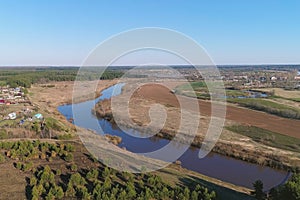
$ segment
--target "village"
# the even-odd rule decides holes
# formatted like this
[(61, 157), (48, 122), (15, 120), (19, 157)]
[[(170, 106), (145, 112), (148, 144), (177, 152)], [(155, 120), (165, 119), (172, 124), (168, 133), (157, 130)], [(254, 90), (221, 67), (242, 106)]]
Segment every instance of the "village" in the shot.
[[(232, 67), (228, 66), (220, 66), (219, 68), (222, 81), (223, 80), (226, 87), (233, 87), (241, 89), (266, 88), (272, 88), (276, 87), (285, 89), (289, 90), (300, 89), (300, 74), (299, 69), (290, 68), (292, 69), (283, 70), (280, 68), (272, 67), (274, 68), (270, 69), (266, 66), (256, 66), (254, 67), (248, 66), (248, 68), (241, 68), (237, 66)], [(185, 76), (189, 80), (197, 81), (203, 79), (201, 75), (195, 69), (191, 68), (181, 68), (179, 70), (181, 74)]]
[[(289, 90), (296, 90), (300, 89), (300, 68), (291, 67), (283, 69), (279, 66), (265, 66), (263, 65), (261, 66), (218, 66), (220, 72), (220, 76), (214, 76), (212, 75), (208, 78), (213, 79), (217, 79), (221, 78), (224, 83), (226, 87), (240, 89), (270, 88), (275, 88), (273, 87), (281, 88)], [(163, 79), (173, 79), (178, 81), (182, 80), (197, 81), (201, 81), (205, 79), (201, 74), (201, 70), (199, 71), (191, 66), (172, 66), (173, 69), (167, 68), (149, 67), (144, 69), (140, 68), (128, 71), (126, 76), (133, 77), (137, 77), (143, 75), (154, 78)]]
[(25, 89), (23, 88), (18, 87), (14, 88), (9, 87), (9, 85), (5, 86), (7, 87), (1, 87), (0, 90), (0, 105), (6, 104), (7, 105), (21, 103), (29, 103), (31, 102), (27, 99), (26, 98), (24, 92)]
[(226, 71), (222, 73), (222, 78), (225, 83), (225, 84), (230, 85), (230, 84), (235, 85), (239, 85), (239, 87), (246, 88), (270, 88), (277, 87), (291, 90), (292, 89), (299, 89), (300, 87), (299, 81), (300, 79), (300, 73), (296, 71), (276, 71), (270, 70), (268, 71), (254, 71), (232, 72)]
[(21, 87), (14, 88), (7, 86), (0, 88), (0, 127), (13, 128), (20, 127), (24, 125), (24, 128), (28, 128), (37, 122), (43, 122), (43, 114), (39, 113), (37, 107), (33, 106), (31, 102), (26, 95), (26, 89)]

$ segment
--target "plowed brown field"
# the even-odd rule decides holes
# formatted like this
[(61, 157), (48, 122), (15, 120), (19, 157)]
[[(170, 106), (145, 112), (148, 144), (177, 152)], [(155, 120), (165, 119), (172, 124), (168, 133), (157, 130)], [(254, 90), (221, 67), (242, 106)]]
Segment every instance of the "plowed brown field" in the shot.
[[(255, 126), (279, 133), (295, 137), (300, 139), (300, 120), (288, 119), (265, 113), (235, 106), (231, 105), (227, 105), (226, 114), (226, 119), (232, 120), (243, 124)], [(156, 84), (149, 84), (143, 86), (136, 91), (134, 95), (145, 98), (146, 99), (150, 99), (162, 104), (178, 107), (181, 100), (188, 101), (198, 101), (199, 108), (202, 115), (206, 115), (207, 116), (211, 115), (211, 103), (207, 101), (199, 100), (182, 96), (178, 96), (178, 98), (166, 87), (162, 85)], [(193, 106), (185, 108), (188, 109), (193, 110)]]

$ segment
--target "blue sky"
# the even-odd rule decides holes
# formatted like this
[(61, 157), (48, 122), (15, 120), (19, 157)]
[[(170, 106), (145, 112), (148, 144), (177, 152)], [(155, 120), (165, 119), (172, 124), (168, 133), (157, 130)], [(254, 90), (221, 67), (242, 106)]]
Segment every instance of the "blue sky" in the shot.
[(253, 0), (245, 1), (237, 0), (185, 1), (179, 0), (151, 1), (125, 0), (121, 1), (65, 0), (46, 0), (42, 1), (24, 0), (0, 0), (0, 65), (80, 65), (92, 49), (96, 47), (100, 42), (115, 34), (129, 29), (145, 27), (159, 27), (173, 29), (191, 37), (205, 48), (216, 64), (250, 64), (273, 63), (300, 63), (300, 1), (294, 0)]

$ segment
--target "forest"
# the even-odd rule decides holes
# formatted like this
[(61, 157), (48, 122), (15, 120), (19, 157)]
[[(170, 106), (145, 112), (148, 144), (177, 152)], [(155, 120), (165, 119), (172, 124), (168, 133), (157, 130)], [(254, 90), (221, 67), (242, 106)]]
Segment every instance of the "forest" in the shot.
[(50, 67), (48, 68), (24, 68), (20, 69), (16, 68), (8, 69), (4, 69), (0, 71), (0, 86), (8, 85), (11, 87), (15, 87), (22, 86), (20, 87), (30, 88), (32, 84), (39, 83), (46, 83), (52, 81), (68, 81), (83, 80), (87, 80), (112, 79), (121, 77), (124, 73), (122, 71), (115, 69), (108, 69), (104, 71), (100, 67), (99, 69), (95, 68), (90, 68), (87, 70), (85, 70), (78, 75), (79, 68), (75, 67)]
[[(0, 142), (0, 165), (6, 162), (13, 161), (14, 168), (28, 174), (27, 179), (27, 184), (24, 189), (27, 199), (37, 200), (38, 199), (45, 199), (49, 200), (56, 199), (103, 199), (107, 200), (120, 199), (161, 199), (196, 200), (200, 199), (205, 200), (212, 200), (217, 198), (216, 193), (207, 189), (207, 188), (198, 184), (189, 186), (179, 185), (175, 186), (165, 182), (160, 176), (150, 173), (133, 174), (126, 172), (120, 172), (101, 164), (91, 156), (92, 161), (95, 165), (84, 166), (77, 162), (74, 154), (77, 150), (74, 144), (57, 142), (56, 143), (42, 142), (38, 140), (32, 141), (12, 141), (14, 142), (4, 141)], [(64, 168), (53, 166), (54, 160), (56, 163), (61, 161), (67, 165), (66, 171)], [(45, 160), (49, 163), (45, 165), (36, 165), (41, 161)]]

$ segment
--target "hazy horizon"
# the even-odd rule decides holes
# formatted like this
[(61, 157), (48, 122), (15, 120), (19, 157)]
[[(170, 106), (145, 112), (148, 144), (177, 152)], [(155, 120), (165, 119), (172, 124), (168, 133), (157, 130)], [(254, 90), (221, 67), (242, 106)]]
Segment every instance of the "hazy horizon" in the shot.
[[(214, 66), (223, 67), (231, 67), (229, 66), (243, 67), (254, 66), (252, 67), (267, 66), (273, 66), (282, 67), (291, 66), (295, 66), (299, 67), (300, 65), (300, 63), (270, 63), (257, 64), (253, 63), (255, 64), (217, 64)], [(24, 67), (33, 68), (43, 67), (47, 68), (51, 67), (55, 67), (59, 68), (60, 67), (64, 67), (69, 68), (67, 67), (73, 68), (71, 67), (79, 68), (83, 66), (77, 65), (22, 65), (6, 65), (8, 66), (3, 65), (1, 66), (0, 64), (0, 68), (11, 68), (9, 67), (16, 68), (20, 68)], [(133, 67), (136, 65), (132, 64), (125, 64), (123, 65), (111, 65), (107, 67)], [(173, 67), (180, 66), (184, 67), (195, 66), (193, 65), (175, 64), (167, 64), (170, 66), (175, 66)], [(104, 66), (89, 66), (92, 67), (106, 67)], [(206, 65), (197, 65), (200, 66), (208, 66)], [(152, 65), (155, 66), (157, 65)]]

